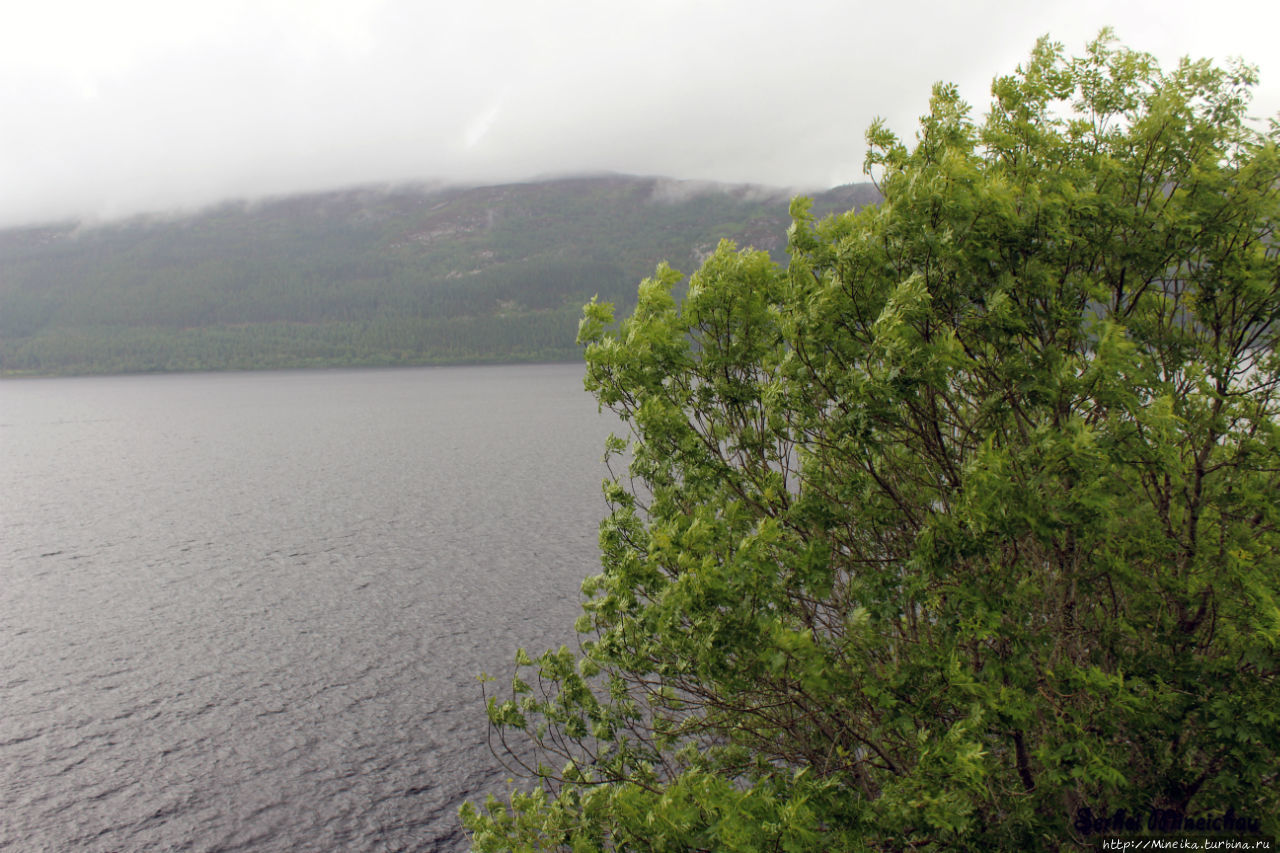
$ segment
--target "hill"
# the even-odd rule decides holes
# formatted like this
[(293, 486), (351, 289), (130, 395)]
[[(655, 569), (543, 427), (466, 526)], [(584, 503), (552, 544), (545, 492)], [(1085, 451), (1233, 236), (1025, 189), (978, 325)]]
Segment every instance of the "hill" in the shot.
[[(594, 176), (485, 187), (410, 187), (348, 190), (221, 206), (180, 218), (141, 218), (102, 226), (66, 225), (0, 230), (0, 372), (10, 375), (577, 359), (574, 338), (582, 304), (595, 294), (624, 307), (634, 300), (635, 286), (662, 259), (687, 272), (724, 237), (778, 254), (783, 251), (789, 193), (784, 190), (619, 176)], [(849, 185), (816, 196), (819, 213), (849, 209), (878, 199), (871, 185)]]

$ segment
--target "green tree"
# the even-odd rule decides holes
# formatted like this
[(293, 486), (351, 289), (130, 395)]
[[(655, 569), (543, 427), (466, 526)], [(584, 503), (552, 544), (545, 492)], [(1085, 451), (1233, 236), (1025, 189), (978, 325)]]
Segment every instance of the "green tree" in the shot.
[(589, 390), (629, 425), (633, 442), (611, 439), (607, 450), (627, 471), (605, 485), (612, 512), (601, 528), (602, 573), (586, 581), (581, 650), (517, 656), (517, 676), (487, 704), (494, 738), (542, 784), (462, 812), (476, 850), (915, 850), (1074, 849), (1091, 842), (1087, 812), (1214, 816), (1230, 809), (1275, 834), (1280, 793), (1280, 359), (1279, 129), (1254, 130), (1245, 115), (1254, 69), (1187, 60), (1166, 72), (1148, 55), (1118, 47), (1106, 31), (1077, 59), (1042, 39), (1023, 68), (994, 82), (991, 112), (977, 123), (952, 86), (938, 85), (912, 148), (875, 123), (867, 162), (885, 194), (882, 205), (815, 223), (803, 199), (793, 204), (788, 266), (724, 243), (692, 278), (682, 305), (670, 295), (681, 276), (664, 267), (641, 285), (635, 313), (613, 330), (610, 307), (591, 303), (581, 324)]

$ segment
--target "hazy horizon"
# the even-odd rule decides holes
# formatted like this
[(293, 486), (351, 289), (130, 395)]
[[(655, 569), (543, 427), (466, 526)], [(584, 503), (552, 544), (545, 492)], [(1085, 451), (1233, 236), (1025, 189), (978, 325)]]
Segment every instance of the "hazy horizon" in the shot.
[(756, 191), (766, 196), (787, 199), (796, 195), (816, 195), (845, 186), (871, 183), (864, 175), (861, 179), (828, 187), (805, 187), (673, 178), (663, 175), (640, 175), (613, 171), (595, 170), (535, 175), (526, 178), (500, 181), (403, 180), (399, 181), (358, 183), (300, 189), (295, 191), (258, 195), (249, 194), (212, 199), (185, 206), (122, 212), (115, 215), (53, 218), (10, 224), (0, 223), (0, 230), (79, 228), (87, 229), (145, 221), (162, 222), (192, 218), (227, 208), (252, 212), (256, 209), (304, 198), (366, 193), (375, 196), (387, 196), (402, 193), (419, 193), (426, 194), (540, 184), (561, 181), (608, 179), (655, 181), (651, 201), (679, 201), (708, 192), (721, 191), (735, 193)]
[(1252, 113), (1263, 118), (1280, 113), (1280, 72), (1271, 43), (1280, 15), (1269, 3), (1223, 0), (1208, 15), (1199, 3), (978, 0), (961, 5), (904, 1), (893, 5), (804, 0), (784, 6), (759, 0), (579, 4), (563, 0), (534, 5), (498, 0), (459, 6), (401, 0), (224, 0), (216, 4), (128, 0), (106, 6), (81, 0), (53, 1), (13, 10), (0, 40), (0, 110), (9, 119), (0, 144), (0, 227), (195, 211), (212, 205), (356, 187), (426, 184), (487, 185), (602, 172), (816, 191), (863, 180), (864, 130), (878, 116), (904, 137), (912, 135), (935, 81), (953, 81), (979, 116), (987, 109), (990, 80), (1024, 62), (1038, 36), (1048, 34), (1075, 55), (1105, 25), (1113, 25), (1122, 45), (1154, 53), (1166, 69), (1182, 56), (1245, 59), (1261, 68)]

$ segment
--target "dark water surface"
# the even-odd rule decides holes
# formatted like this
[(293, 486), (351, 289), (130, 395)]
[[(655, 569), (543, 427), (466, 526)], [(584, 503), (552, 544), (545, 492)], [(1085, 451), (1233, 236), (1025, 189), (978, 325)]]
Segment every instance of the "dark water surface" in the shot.
[(598, 569), (595, 528), (603, 514), (601, 450), (611, 426), (582, 388), (580, 365), (185, 375), (6, 381), (0, 392), (0, 849), (20, 851), (464, 850), (454, 810), (464, 797), (501, 786), (505, 776), (485, 747), (485, 722), (476, 675), (485, 670), (505, 677), (518, 644), (537, 650), (572, 640), (580, 581)]

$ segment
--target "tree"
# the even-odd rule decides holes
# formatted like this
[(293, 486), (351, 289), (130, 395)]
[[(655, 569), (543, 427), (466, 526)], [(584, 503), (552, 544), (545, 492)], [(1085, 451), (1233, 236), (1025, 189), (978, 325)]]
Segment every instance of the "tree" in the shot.
[(793, 203), (787, 266), (724, 243), (691, 279), (682, 305), (670, 295), (681, 276), (664, 266), (641, 285), (635, 313), (614, 330), (609, 306), (590, 303), (581, 325), (589, 390), (628, 424), (634, 441), (609, 440), (611, 459), (629, 458), (625, 473), (605, 483), (611, 512), (601, 529), (602, 573), (586, 581), (581, 649), (520, 656), (510, 690), (487, 700), (493, 735), (542, 784), (462, 811), (476, 849), (779, 850), (1076, 849), (1116, 810), (1166, 821), (1224, 814), (1275, 834), (1280, 800), (1280, 360), (1279, 127), (1255, 131), (1245, 115), (1254, 69), (1187, 60), (1166, 72), (1150, 56), (1117, 46), (1107, 30), (1076, 59), (1042, 39), (1023, 68), (994, 82), (991, 112), (978, 124), (952, 86), (938, 85), (912, 148), (878, 122), (870, 128), (868, 166), (884, 193), (881, 205), (814, 223), (804, 199)]

